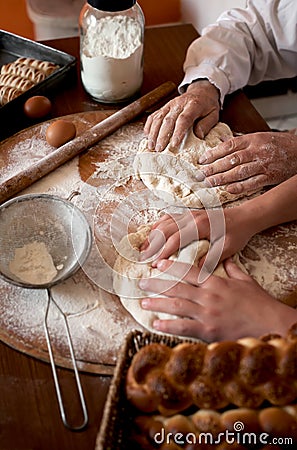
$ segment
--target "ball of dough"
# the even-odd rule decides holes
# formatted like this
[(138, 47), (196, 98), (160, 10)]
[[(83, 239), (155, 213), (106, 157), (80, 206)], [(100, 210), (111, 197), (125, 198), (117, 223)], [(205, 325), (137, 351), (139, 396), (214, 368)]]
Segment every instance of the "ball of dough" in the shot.
[[(155, 319), (175, 319), (178, 317), (170, 314), (144, 310), (141, 306), (141, 299), (151, 294), (141, 290), (139, 286), (139, 280), (142, 278), (151, 278), (151, 277), (179, 282), (179, 279), (165, 272), (161, 272), (157, 269), (152, 267), (150, 263), (139, 261), (139, 257), (141, 244), (145, 241), (151, 228), (150, 224), (140, 226), (136, 232), (124, 236), (117, 248), (117, 258), (114, 265), (113, 278), (113, 287), (121, 302), (124, 307), (140, 325), (152, 332), (157, 332), (153, 327), (153, 323)], [(174, 261), (197, 265), (199, 260), (206, 254), (209, 248), (209, 242), (206, 240), (195, 241), (180, 250), (178, 254), (172, 255), (169, 259)], [(221, 262), (214, 271), (215, 275), (227, 278), (228, 277)], [(160, 293), (159, 297), (163, 297)]]

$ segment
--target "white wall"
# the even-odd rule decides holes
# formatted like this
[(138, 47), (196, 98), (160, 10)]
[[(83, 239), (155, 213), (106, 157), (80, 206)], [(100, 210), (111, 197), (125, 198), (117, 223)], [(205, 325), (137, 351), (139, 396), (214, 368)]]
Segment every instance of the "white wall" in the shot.
[(181, 0), (182, 14), (182, 21), (185, 23), (192, 23), (199, 32), (201, 32), (202, 28), (209, 24), (214, 22), (221, 13), (226, 10), (236, 7), (245, 7), (246, 3), (246, 0)]

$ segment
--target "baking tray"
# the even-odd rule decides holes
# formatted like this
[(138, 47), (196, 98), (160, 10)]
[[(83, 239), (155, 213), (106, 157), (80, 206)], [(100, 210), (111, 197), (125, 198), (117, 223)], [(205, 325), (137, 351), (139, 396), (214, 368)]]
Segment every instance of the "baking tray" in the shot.
[(136, 443), (131, 441), (131, 428), (136, 411), (134, 407), (130, 405), (125, 395), (125, 385), (127, 372), (131, 364), (133, 357), (141, 348), (152, 343), (162, 343), (172, 348), (183, 342), (198, 342), (190, 339), (139, 331), (135, 330), (130, 332), (126, 337), (118, 357), (117, 362), (105, 405), (100, 428), (96, 441), (95, 450), (142, 450)]
[(61, 84), (66, 77), (75, 66), (76, 62), (76, 58), (71, 55), (49, 47), (45, 45), (11, 33), (6, 31), (0, 30), (0, 67), (15, 60), (19, 57), (28, 57), (36, 59), (50, 61), (60, 66), (60, 68), (54, 72), (45, 79), (5, 105), (0, 107), (0, 141), (25, 127), (33, 124), (25, 116), (23, 112), (23, 106), (25, 101), (30, 97), (34, 95), (48, 95)]

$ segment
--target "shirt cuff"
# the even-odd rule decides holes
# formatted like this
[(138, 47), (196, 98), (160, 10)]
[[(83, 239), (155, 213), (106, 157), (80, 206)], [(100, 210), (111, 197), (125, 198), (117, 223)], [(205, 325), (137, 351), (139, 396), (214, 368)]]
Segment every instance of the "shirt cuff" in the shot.
[(192, 66), (185, 69), (185, 75), (183, 80), (178, 87), (179, 94), (185, 92), (188, 85), (197, 80), (202, 79), (206, 79), (218, 89), (220, 93), (220, 102), (223, 106), (225, 95), (229, 93), (230, 88), (230, 84), (228, 79), (226, 75), (223, 71), (216, 67), (210, 64), (204, 63), (196, 67)]

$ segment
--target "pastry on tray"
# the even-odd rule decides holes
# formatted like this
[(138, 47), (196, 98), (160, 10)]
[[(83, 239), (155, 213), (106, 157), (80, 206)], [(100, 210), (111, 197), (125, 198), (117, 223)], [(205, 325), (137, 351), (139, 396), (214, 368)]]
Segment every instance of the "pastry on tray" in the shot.
[(32, 58), (20, 57), (11, 63), (5, 64), (1, 67), (0, 74), (0, 104), (2, 106), (20, 95), (43, 80), (59, 68), (59, 66), (49, 61), (44, 61)]

